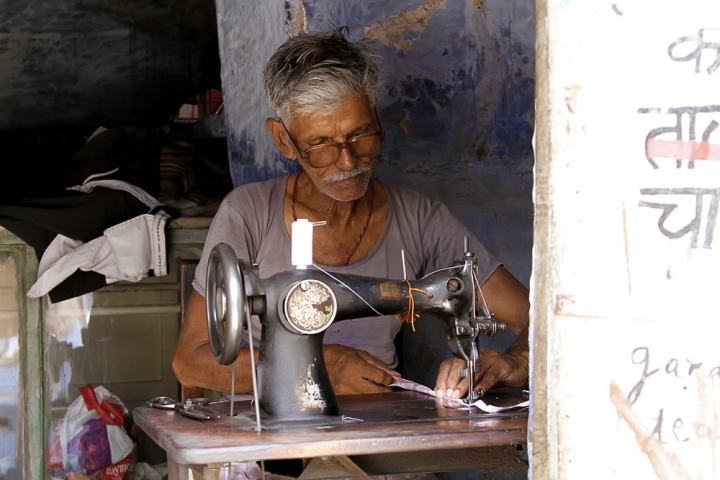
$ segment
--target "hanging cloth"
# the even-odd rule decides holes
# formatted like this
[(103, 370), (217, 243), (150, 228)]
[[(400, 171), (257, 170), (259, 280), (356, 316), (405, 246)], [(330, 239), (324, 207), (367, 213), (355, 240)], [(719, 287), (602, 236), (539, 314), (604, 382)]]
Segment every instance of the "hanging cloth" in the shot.
[(87, 243), (82, 243), (59, 234), (48, 248), (39, 265), (38, 278), (27, 294), (31, 298), (39, 297), (48, 293), (77, 270), (96, 272), (103, 275), (107, 284), (123, 280), (137, 282), (151, 273), (155, 276), (167, 275), (164, 227), (170, 215), (161, 210), (154, 215), (144, 214), (106, 229), (102, 236)]

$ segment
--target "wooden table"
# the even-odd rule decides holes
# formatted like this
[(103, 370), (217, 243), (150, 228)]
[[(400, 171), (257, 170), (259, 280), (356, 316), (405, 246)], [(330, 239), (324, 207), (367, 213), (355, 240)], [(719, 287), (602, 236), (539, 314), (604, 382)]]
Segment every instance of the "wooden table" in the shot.
[[(137, 425), (167, 452), (171, 479), (189, 478), (181, 472), (191, 466), (267, 460), (347, 456), (362, 460), (373, 456), (404, 452), (425, 452), (421, 457), (429, 464), (436, 460), (429, 460), (428, 453), (442, 450), (440, 457), (455, 463), (450, 451), (464, 452), (462, 456), (467, 457), (468, 451), (484, 447), (518, 445), (527, 443), (527, 411), (519, 411), (490, 414), (445, 408), (428, 396), (413, 392), (398, 392), (385, 394), (339, 396), (342, 414), (351, 420), (330, 420), (318, 424), (276, 425), (266, 421), (261, 432), (256, 431), (254, 419), (249, 402), (235, 402), (235, 411), (240, 413), (234, 417), (224, 415), (218, 420), (202, 421), (186, 418), (171, 411), (142, 407), (134, 409), (134, 419)], [(213, 404), (221, 413), (229, 412), (229, 404)], [(433, 465), (414, 465), (415, 471), (430, 467)]]

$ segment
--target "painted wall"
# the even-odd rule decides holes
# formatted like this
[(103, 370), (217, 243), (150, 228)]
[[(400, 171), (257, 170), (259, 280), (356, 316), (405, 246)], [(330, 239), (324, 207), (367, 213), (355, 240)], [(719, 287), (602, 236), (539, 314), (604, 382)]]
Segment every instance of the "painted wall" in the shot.
[[(348, 25), (352, 40), (368, 39), (378, 51), (382, 85), (377, 108), (388, 134), (375, 170), (379, 179), (416, 189), (447, 203), (451, 209), (521, 281), (528, 285), (531, 261), (533, 206), (531, 201), (533, 157), (531, 143), (534, 109), (534, 2), (530, 0), (414, 0), (408, 1), (358, 0), (339, 2), (332, 0), (276, 0), (262, 4), (249, 0), (217, 0), (223, 87), (226, 102), (232, 175), (236, 185), (296, 171), (296, 167), (280, 155), (264, 125), (264, 118), (274, 116), (262, 94), (261, 76), (264, 63), (289, 34), (301, 31), (330, 30), (333, 26)], [(406, 374), (434, 385), (438, 359), (450, 355), (438, 339), (439, 322), (423, 322), (419, 334), (405, 333)]]
[(164, 0), (160, 2), (145, 0), (89, 0), (43, 1), (1, 0), (0, 5), (0, 87), (0, 130), (40, 128), (60, 125), (79, 126), (115, 125), (151, 117), (162, 118), (202, 89), (217, 83), (217, 54), (215, 12), (213, 0)]
[(720, 324), (716, 300), (720, 275), (720, 248), (717, 225), (720, 196), (719, 71), (720, 3), (710, 0), (679, 2), (668, 0), (600, 1), (538, 1), (538, 48), (537, 223), (533, 280), (534, 349), (532, 458), (534, 479), (720, 479), (718, 411), (720, 396)]

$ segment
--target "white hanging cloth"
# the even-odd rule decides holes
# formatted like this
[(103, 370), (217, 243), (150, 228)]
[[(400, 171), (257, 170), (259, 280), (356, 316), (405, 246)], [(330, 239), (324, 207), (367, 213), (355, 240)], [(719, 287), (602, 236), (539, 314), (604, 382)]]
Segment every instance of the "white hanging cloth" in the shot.
[(170, 216), (162, 210), (154, 215), (144, 214), (108, 228), (104, 231), (103, 236), (85, 243), (60, 235), (56, 237), (45, 252), (40, 262), (37, 281), (28, 292), (28, 297), (35, 298), (46, 294), (78, 269), (85, 271), (94, 271), (104, 275), (108, 284), (123, 280), (136, 282), (147, 276), (152, 271), (155, 276), (167, 275), (165, 237), (165, 225)]

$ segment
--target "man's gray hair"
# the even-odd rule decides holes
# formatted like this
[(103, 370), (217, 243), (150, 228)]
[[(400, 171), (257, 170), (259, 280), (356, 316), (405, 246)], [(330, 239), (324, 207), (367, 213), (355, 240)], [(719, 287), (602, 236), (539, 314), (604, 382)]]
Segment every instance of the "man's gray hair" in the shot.
[(351, 42), (346, 39), (347, 27), (341, 27), (329, 32), (304, 33), (288, 39), (272, 56), (263, 71), (263, 82), (264, 92), (273, 110), (287, 124), (291, 123), (293, 114), (327, 114), (336, 110), (349, 99), (365, 94), (372, 109), (375, 105), (379, 86), (378, 69), (373, 59), (374, 51), (364, 42)]

